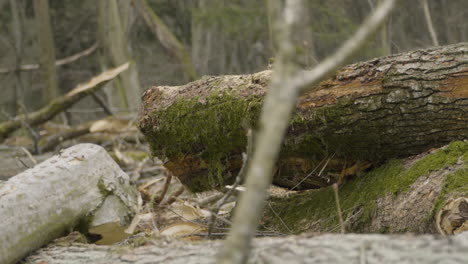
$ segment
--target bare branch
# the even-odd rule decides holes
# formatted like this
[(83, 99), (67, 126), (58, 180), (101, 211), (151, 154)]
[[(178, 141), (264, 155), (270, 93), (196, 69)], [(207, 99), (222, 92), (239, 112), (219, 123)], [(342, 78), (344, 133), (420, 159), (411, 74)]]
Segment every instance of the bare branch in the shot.
[[(70, 56), (55, 61), (55, 66), (61, 66), (72, 63), (83, 57), (87, 56), (91, 54), (97, 49), (99, 43), (95, 43), (90, 47), (85, 50), (79, 52)], [(0, 74), (6, 74), (13, 71), (28, 71), (35, 70), (39, 69), (39, 64), (25, 64), (27, 65), (22, 65), (17, 68), (12, 69), (4, 68), (0, 68)]]
[(298, 60), (294, 41), (296, 35), (301, 33), (300, 23), (302, 20), (304, 0), (286, 0), (283, 8), (278, 0), (268, 0), (271, 16), (278, 18), (275, 24), (274, 31), (279, 50), (269, 90), (262, 109), (259, 126), (260, 130), (256, 139), (252, 161), (248, 168), (246, 183), (247, 191), (241, 194), (239, 203), (234, 215), (234, 223), (217, 263), (245, 263), (251, 250), (251, 240), (256, 230), (263, 207), (267, 189), (271, 183), (273, 174), (273, 169), (299, 93), (306, 91), (325, 78), (344, 63), (363, 46), (370, 36), (376, 32), (394, 7), (397, 0), (385, 0), (365, 21), (352, 38), (347, 41), (335, 54), (321, 63), (309, 73), (300, 72), (297, 64)]
[(64, 110), (70, 107), (85, 96), (94, 92), (100, 88), (106, 83), (112, 80), (122, 72), (128, 69), (129, 65), (128, 62), (120, 66), (104, 72), (99, 75), (94, 77), (85, 83), (79, 85), (65, 95), (59, 97), (54, 99), (47, 105), (35, 112), (25, 115), (25, 114), (17, 116), (12, 120), (7, 121), (0, 123), (0, 142), (17, 129), (25, 122), (29, 125), (32, 126), (48, 121)]

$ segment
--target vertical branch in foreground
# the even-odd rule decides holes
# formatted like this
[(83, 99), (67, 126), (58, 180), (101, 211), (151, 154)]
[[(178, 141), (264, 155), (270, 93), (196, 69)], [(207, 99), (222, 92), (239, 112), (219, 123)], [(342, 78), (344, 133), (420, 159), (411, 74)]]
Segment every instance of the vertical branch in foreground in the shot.
[(433, 24), (429, 7), (427, 0), (421, 0), (421, 2), (423, 9), (426, 22), (431, 38), (432, 42), (434, 46), (439, 46), (439, 43), (437, 35)]
[(53, 99), (59, 96), (60, 92), (59, 91), (55, 62), (55, 50), (50, 19), (48, 0), (33, 0), (34, 8), (37, 31), (36, 31), (39, 44), (39, 56), (40, 66), (45, 86), (42, 90), (42, 99), (44, 105)]
[(393, 9), (397, 0), (385, 0), (365, 21), (355, 34), (333, 55), (325, 60), (310, 72), (299, 72), (296, 61), (295, 45), (292, 41), (294, 35), (300, 33), (301, 14), (303, 10), (303, 0), (286, 0), (284, 6), (279, 0), (268, 0), (269, 10), (274, 13), (273, 17), (277, 19), (274, 29), (279, 50), (269, 91), (266, 97), (260, 118), (259, 131), (255, 144), (253, 157), (248, 169), (246, 183), (247, 191), (241, 195), (235, 214), (232, 228), (221, 253), (218, 258), (218, 263), (246, 263), (251, 249), (251, 241), (257, 227), (264, 204), (266, 192), (272, 180), (274, 164), (278, 156), (279, 150), (292, 113), (294, 109), (298, 95), (302, 92), (313, 89), (319, 82), (331, 74), (353, 56), (379, 28)]

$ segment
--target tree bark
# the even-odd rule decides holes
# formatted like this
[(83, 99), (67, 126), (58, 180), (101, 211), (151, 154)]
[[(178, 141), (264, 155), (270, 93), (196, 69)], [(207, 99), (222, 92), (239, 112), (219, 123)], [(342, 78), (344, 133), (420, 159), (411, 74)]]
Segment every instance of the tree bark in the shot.
[[(40, 164), (12, 178), (0, 185), (0, 235), (2, 239), (0, 246), (0, 263), (14, 263), (29, 253), (68, 231), (85, 217), (92, 215), (94, 210), (99, 209), (108, 195), (117, 196), (119, 201), (126, 207), (126, 211), (119, 214), (121, 223), (129, 222), (130, 217), (137, 211), (137, 190), (129, 185), (129, 178), (118, 166), (102, 147), (90, 144), (81, 144), (70, 148)], [(101, 211), (97, 225), (106, 223)], [(115, 217), (110, 217), (112, 222), (116, 221)]]
[[(283, 186), (300, 188), (313, 188), (325, 186), (347, 173), (345, 169), (355, 164), (376, 164), (389, 159), (414, 155), (434, 147), (439, 147), (452, 141), (468, 138), (468, 73), (467, 43), (410, 52), (350, 65), (340, 70), (332, 77), (299, 98), (294, 115), (283, 143), (274, 183)], [(241, 164), (241, 153), (245, 148), (245, 130), (255, 126), (271, 72), (265, 71), (250, 75), (207, 77), (180, 87), (154, 87), (144, 92), (143, 107), (139, 123), (140, 128), (150, 142), (154, 155), (168, 157), (167, 167), (193, 190), (205, 190), (232, 180), (231, 175), (235, 175)], [(330, 161), (320, 176), (318, 172), (328, 158)], [(302, 181), (314, 168), (318, 169)]]
[[(374, 263), (378, 264), (403, 263), (465, 263), (468, 256), (466, 249), (468, 245), (468, 234), (464, 233), (454, 237), (446, 238), (426, 235), (422, 236), (405, 235), (401, 236), (367, 235), (350, 234), (346, 235), (327, 235), (255, 239), (251, 255), (247, 263), (344, 263)], [(50, 264), (85, 263), (161, 263), (174, 264), (197, 263), (215, 263), (216, 254), (221, 250), (223, 245), (221, 241), (209, 241), (201, 243), (165, 242), (165, 240), (155, 240), (142, 247), (132, 248), (127, 248), (111, 246), (100, 246), (76, 243), (66, 246), (52, 245), (38, 251), (26, 259), (24, 263), (37, 263), (46, 262)]]

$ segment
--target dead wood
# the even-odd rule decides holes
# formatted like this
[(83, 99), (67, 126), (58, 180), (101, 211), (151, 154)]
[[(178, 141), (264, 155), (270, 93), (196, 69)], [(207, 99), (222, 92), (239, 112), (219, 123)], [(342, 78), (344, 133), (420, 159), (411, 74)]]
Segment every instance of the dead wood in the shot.
[[(467, 42), (454, 45), (415, 51), (376, 59), (347, 66), (338, 71), (335, 75), (299, 98), (298, 103), (283, 144), (274, 181), (276, 185), (301, 189), (322, 187), (374, 165), (389, 159), (415, 155), (434, 147), (439, 147), (455, 140), (468, 139), (468, 71)], [(156, 86), (146, 91), (143, 97), (143, 107), (140, 117), (139, 126), (149, 142), (155, 155), (168, 158), (167, 167), (193, 190), (199, 191), (232, 182), (241, 166), (241, 154), (246, 145), (246, 131), (257, 126), (258, 115), (271, 75), (271, 70), (248, 75), (209, 77), (178, 87)], [(318, 174), (327, 162), (322, 175)]]
[[(104, 234), (101, 227), (105, 225), (109, 231), (109, 226), (123, 226), (129, 223), (137, 208), (137, 193), (135, 188), (129, 185), (129, 178), (119, 167), (103, 148), (92, 144), (79, 144), (65, 150), (44, 162), (28, 170), (13, 177), (0, 185), (0, 236), (3, 240), (0, 244), (0, 263), (14, 263), (30, 252), (71, 230), (80, 220), (90, 223), (92, 228), (98, 229), (98, 234)], [(110, 229), (116, 233), (120, 232), (116, 229)], [(84, 221), (85, 216), (88, 221)]]
[(104, 72), (99, 75), (94, 77), (85, 83), (79, 85), (68, 93), (53, 100), (49, 104), (38, 110), (32, 113), (19, 115), (11, 120), (0, 123), (0, 142), (13, 132), (21, 127), (23, 123), (33, 126), (43, 123), (53, 118), (58, 114), (70, 107), (84, 97), (95, 92), (118, 75), (129, 67), (129, 63), (125, 63), (125, 64), (110, 70)]

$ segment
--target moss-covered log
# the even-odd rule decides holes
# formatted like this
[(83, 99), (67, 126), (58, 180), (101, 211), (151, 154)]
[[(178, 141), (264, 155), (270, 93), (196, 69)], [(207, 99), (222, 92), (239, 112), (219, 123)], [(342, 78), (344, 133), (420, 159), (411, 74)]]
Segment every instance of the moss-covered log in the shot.
[[(349, 232), (407, 233), (433, 233), (454, 234), (468, 230), (468, 206), (466, 202), (458, 203), (457, 208), (450, 206), (452, 200), (468, 196), (468, 142), (456, 141), (447, 146), (401, 160), (393, 160), (380, 167), (375, 169), (340, 186), (339, 193), (345, 228)], [(338, 232), (340, 228), (334, 193), (331, 187), (297, 192), (290, 192), (286, 195), (282, 196), (271, 197), (264, 213), (263, 224), (269, 227), (285, 233), (318, 232)]]
[[(439, 147), (452, 141), (468, 138), (468, 42), (455, 45), (422, 50), (380, 58), (347, 66), (300, 98), (284, 142), (274, 181), (277, 185), (302, 189), (326, 186), (339, 178), (389, 159), (417, 154), (434, 147)], [(167, 158), (166, 166), (193, 190), (203, 190), (228, 182), (235, 176), (242, 163), (241, 154), (246, 148), (246, 130), (255, 127), (271, 72), (265, 71), (249, 75), (207, 77), (180, 87), (158, 86), (147, 90), (143, 97), (143, 108), (139, 123), (140, 128), (150, 143), (154, 155)], [(322, 175), (318, 173), (326, 162), (326, 168)]]

